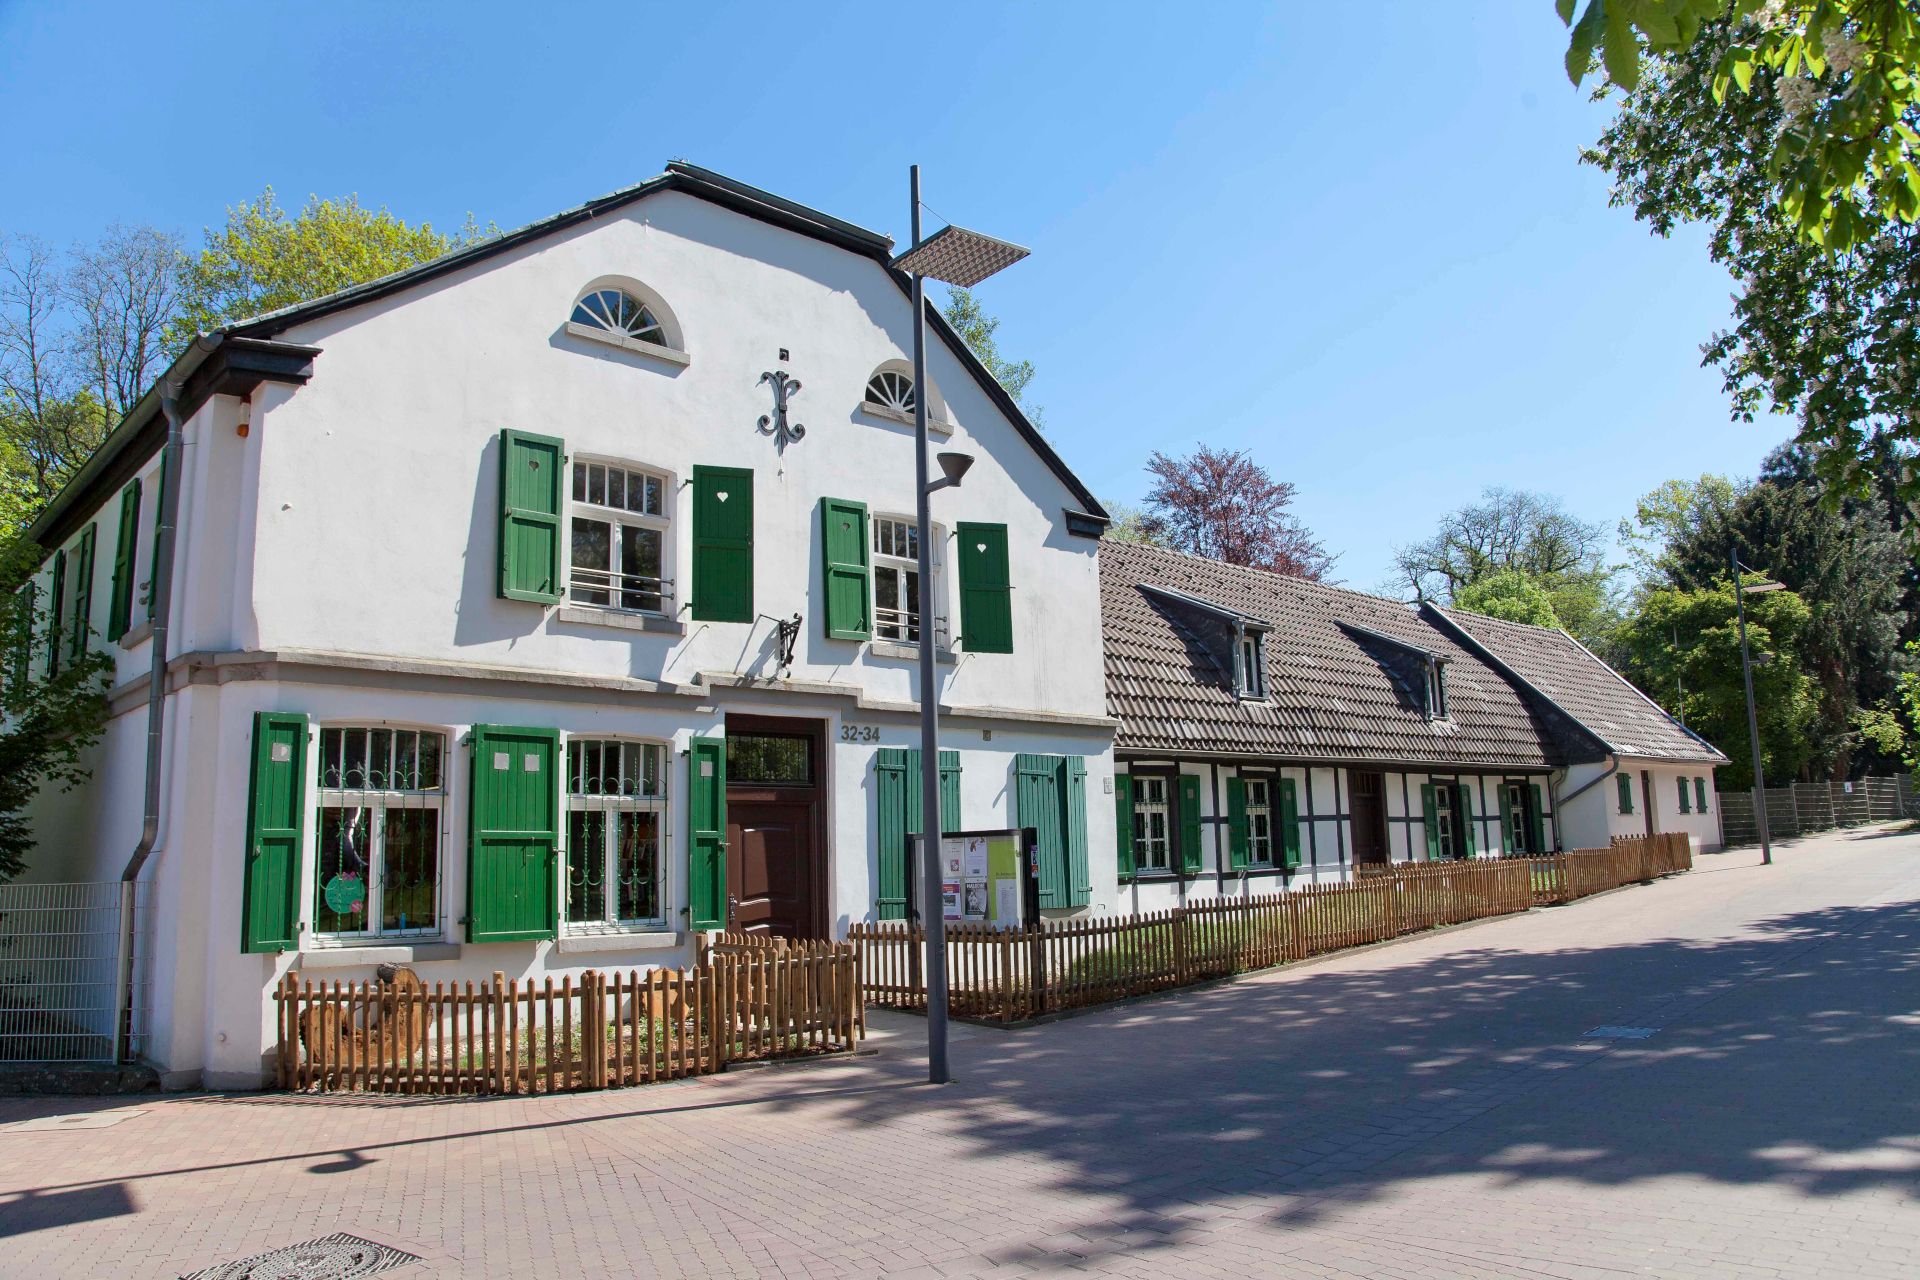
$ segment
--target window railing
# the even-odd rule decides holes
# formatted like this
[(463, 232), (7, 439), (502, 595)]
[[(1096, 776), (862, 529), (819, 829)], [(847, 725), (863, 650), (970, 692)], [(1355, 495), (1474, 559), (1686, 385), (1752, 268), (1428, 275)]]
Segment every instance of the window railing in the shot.
[[(911, 610), (876, 607), (874, 614), (875, 627), (874, 634), (875, 639), (904, 644), (917, 644), (919, 624), (917, 613)], [(934, 621), (934, 636), (937, 649), (950, 647), (947, 618), (937, 616)]]
[(675, 581), (661, 577), (576, 567), (571, 570), (569, 597), (571, 603), (628, 612), (667, 616), (672, 613)]

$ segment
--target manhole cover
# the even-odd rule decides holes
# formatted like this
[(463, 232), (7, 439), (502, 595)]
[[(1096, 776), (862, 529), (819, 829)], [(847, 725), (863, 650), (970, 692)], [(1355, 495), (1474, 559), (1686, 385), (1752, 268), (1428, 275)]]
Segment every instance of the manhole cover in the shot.
[(184, 1276), (180, 1280), (341, 1280), (369, 1276), (419, 1259), (415, 1255), (341, 1232), (321, 1239), (284, 1247), (245, 1259), (224, 1263)]
[(1621, 1026), (1601, 1026), (1586, 1032), (1584, 1038), (1616, 1039), (1647, 1039), (1657, 1032), (1657, 1028)]

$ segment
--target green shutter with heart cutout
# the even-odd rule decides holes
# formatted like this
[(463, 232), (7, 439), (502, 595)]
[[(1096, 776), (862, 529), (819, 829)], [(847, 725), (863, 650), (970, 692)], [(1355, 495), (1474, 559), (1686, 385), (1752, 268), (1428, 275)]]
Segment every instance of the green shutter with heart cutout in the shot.
[(842, 640), (865, 640), (871, 637), (871, 587), (867, 505), (856, 501), (823, 497), (819, 503), (823, 565), (824, 625), (826, 638)]
[(506, 429), (501, 435), (500, 509), (498, 541), (498, 595), (505, 599), (553, 604), (561, 599), (562, 513), (565, 450), (561, 439)]
[(692, 471), (693, 508), (691, 617), (698, 621), (750, 622), (754, 620), (754, 508), (753, 473), (750, 469), (697, 466)]
[(962, 523), (957, 526), (961, 627), (961, 643), (965, 650), (977, 653), (1013, 653), (1013, 640), (1008, 528), (1005, 524)]

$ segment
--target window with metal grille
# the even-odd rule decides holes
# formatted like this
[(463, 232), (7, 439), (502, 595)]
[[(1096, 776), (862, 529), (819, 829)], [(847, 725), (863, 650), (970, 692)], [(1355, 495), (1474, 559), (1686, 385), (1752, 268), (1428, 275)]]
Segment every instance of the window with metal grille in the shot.
[[(880, 515), (871, 518), (872, 558), (875, 639), (919, 643), (920, 577), (917, 559), (919, 552), (918, 527), (915, 521), (901, 517)], [(939, 555), (942, 545), (942, 528), (935, 524), (933, 548), (936, 615), (934, 625), (936, 644), (945, 643), (946, 621), (938, 607)]]
[(610, 740), (573, 740), (568, 747), (568, 834), (564, 922), (571, 932), (665, 926), (662, 848), (666, 837), (666, 797), (663, 779), (664, 747), (656, 743)]
[(1172, 818), (1169, 778), (1136, 773), (1134, 777), (1134, 805), (1133, 809), (1135, 866), (1137, 873), (1170, 872), (1172, 868)]
[(442, 867), (445, 735), (434, 731), (379, 727), (322, 727), (317, 761), (318, 807), (314, 929), (322, 940), (431, 936), (442, 932), (440, 887)]
[(1247, 857), (1249, 866), (1272, 866), (1274, 859), (1273, 820), (1273, 800), (1274, 784), (1270, 778), (1247, 778), (1246, 785)]
[(663, 575), (669, 559), (670, 521), (666, 510), (671, 483), (665, 475), (623, 464), (577, 459), (572, 466), (571, 567), (568, 598), (572, 603), (624, 611), (661, 615), (670, 612), (673, 583)]

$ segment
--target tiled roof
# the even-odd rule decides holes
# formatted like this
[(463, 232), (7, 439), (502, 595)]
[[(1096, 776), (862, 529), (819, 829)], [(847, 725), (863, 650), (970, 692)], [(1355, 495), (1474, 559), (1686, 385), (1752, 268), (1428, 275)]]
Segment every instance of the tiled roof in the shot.
[(1727, 757), (1681, 725), (1654, 702), (1578, 642), (1558, 630), (1500, 620), (1478, 614), (1429, 606), (1433, 613), (1456, 626), (1526, 684), (1564, 711), (1616, 754), (1722, 764)]
[[(1244, 568), (1137, 544), (1104, 540), (1099, 553), (1108, 708), (1122, 722), (1116, 745), (1122, 750), (1398, 763), (1542, 768), (1565, 762), (1547, 720), (1505, 676), (1450, 634), (1399, 602), (1264, 571)], [(1144, 583), (1172, 589), (1273, 625), (1265, 640), (1269, 702), (1242, 701), (1233, 690), (1230, 649), (1219, 617), (1141, 588)], [(1424, 714), (1421, 651), (1447, 660), (1450, 718), (1431, 723)]]

